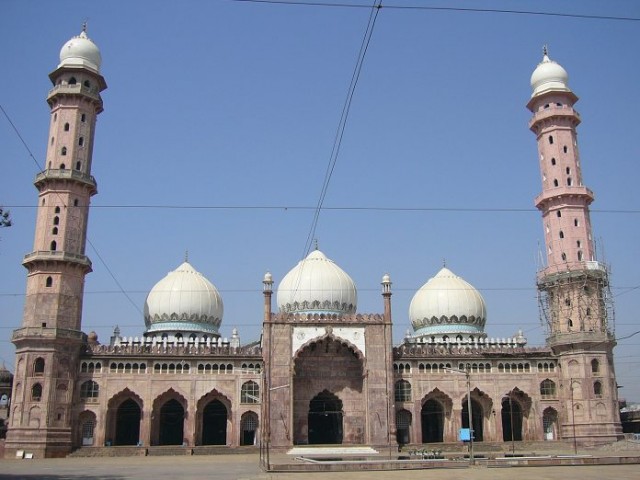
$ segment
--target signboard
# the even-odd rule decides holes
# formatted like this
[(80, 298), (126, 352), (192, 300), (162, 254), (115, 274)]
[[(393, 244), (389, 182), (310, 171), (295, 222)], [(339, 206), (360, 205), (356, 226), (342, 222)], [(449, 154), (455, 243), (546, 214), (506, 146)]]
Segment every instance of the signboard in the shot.
[(471, 441), (471, 430), (468, 428), (463, 428), (459, 429), (459, 440), (464, 442), (468, 442)]

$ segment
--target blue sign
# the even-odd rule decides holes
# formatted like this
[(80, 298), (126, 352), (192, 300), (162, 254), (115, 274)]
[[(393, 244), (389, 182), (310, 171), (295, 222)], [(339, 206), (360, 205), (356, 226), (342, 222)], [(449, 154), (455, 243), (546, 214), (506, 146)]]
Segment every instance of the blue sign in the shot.
[(463, 428), (459, 429), (459, 440), (464, 442), (468, 442), (471, 441), (471, 429), (467, 428)]

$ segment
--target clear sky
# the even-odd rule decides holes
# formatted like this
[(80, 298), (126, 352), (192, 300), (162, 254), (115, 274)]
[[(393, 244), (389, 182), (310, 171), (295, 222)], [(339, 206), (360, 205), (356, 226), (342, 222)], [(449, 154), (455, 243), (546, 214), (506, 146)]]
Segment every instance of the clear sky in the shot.
[[(187, 249), (190, 262), (219, 288), (225, 303), (222, 336), (237, 326), (243, 343), (259, 338), (262, 312), (261, 279), (269, 269), (277, 283), (302, 257), (313, 211), (318, 198), (340, 114), (369, 15), (369, 9), (243, 3), (228, 1), (42, 2), (5, 0), (0, 5), (0, 41), (1, 49), (0, 101), (39, 163), (44, 164), (49, 122), (46, 94), (51, 86), (47, 74), (57, 67), (60, 47), (89, 19), (88, 33), (102, 51), (102, 72), (109, 87), (103, 94), (105, 109), (98, 121), (92, 169), (100, 187), (90, 212), (88, 253), (95, 269), (87, 278), (83, 328), (106, 342), (117, 324), (125, 335), (142, 335), (144, 298), (153, 285), (182, 262)], [(585, 184), (597, 194), (591, 215), (600, 259), (611, 265), (618, 338), (640, 331), (640, 188), (640, 124), (637, 113), (640, 102), (640, 22), (546, 16), (383, 8), (379, 13), (352, 106), (341, 149), (316, 234), (321, 249), (351, 275), (359, 289), (358, 312), (381, 312), (380, 279), (388, 271), (393, 281), (394, 337), (398, 343), (409, 326), (408, 307), (413, 294), (444, 264), (478, 288), (488, 304), (488, 337), (509, 337), (522, 328), (531, 346), (544, 344), (544, 329), (539, 320), (535, 281), (543, 230), (532, 200), (541, 190), (535, 137), (528, 129), (529, 78), (548, 43), (551, 56), (569, 71), (569, 85), (581, 99), (577, 106), (582, 118), (578, 136)], [(15, 226), (0, 230), (0, 355), (11, 370), (15, 352), (9, 336), (20, 325), (26, 281), (21, 257), (32, 249), (37, 192), (31, 183), (39, 169), (5, 118), (0, 118), (1, 172), (0, 204), (10, 208)], [(598, 1), (458, 1), (386, 0), (388, 5), (476, 7), (640, 18), (640, 3), (634, 0)], [(621, 339), (615, 353), (621, 396), (640, 402), (640, 337)], [(121, 293), (109, 269), (132, 301)], [(371, 1), (347, 0), (367, 6)]]

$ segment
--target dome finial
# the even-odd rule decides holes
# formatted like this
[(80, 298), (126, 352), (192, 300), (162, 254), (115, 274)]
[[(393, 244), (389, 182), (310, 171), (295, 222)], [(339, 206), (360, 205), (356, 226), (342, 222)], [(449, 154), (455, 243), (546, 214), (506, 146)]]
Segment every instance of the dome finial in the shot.
[(314, 240), (314, 250), (319, 250), (318, 244), (318, 240), (316, 237)]
[(442, 264), (443, 268), (446, 268), (446, 258), (443, 258), (442, 260)]
[(87, 22), (88, 24), (87, 20), (85, 20), (82, 25), (82, 32), (86, 34), (87, 32)]
[(549, 45), (545, 44), (543, 46), (543, 56), (546, 57), (548, 56), (548, 46)]
[(185, 260), (183, 261), (188, 262), (189, 258), (189, 253), (187, 248), (185, 251)]

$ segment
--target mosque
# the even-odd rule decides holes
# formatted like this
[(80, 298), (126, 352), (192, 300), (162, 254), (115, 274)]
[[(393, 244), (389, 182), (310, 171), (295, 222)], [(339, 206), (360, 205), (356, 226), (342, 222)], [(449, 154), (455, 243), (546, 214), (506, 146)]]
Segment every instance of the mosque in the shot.
[(489, 338), (484, 330), (487, 319), (485, 302), (479, 291), (449, 269), (443, 267), (416, 292), (408, 310), (413, 331), (399, 345), (393, 346), (391, 305), (392, 281), (388, 275), (382, 276), (380, 312), (357, 313), (357, 287), (349, 275), (321, 251), (316, 249), (290, 270), (275, 289), (271, 273), (263, 275), (262, 338), (243, 344), (236, 330), (228, 340), (219, 335), (224, 309), (220, 291), (187, 260), (152, 287), (144, 307), (145, 330), (137, 337), (122, 337), (116, 327), (108, 343), (100, 343), (95, 332), (83, 333), (81, 319), (85, 275), (93, 270), (85, 251), (90, 200), (98, 188), (91, 171), (96, 119), (103, 109), (101, 93), (106, 87), (99, 50), (84, 30), (63, 45), (58, 65), (49, 76), (53, 85), (47, 96), (51, 117), (45, 170), (35, 175), (38, 207), (33, 250), (24, 257), (27, 281), (23, 322), (13, 333), (16, 356), (5, 452), (9, 458), (24, 450), (38, 457), (62, 457), (79, 448), (110, 446), (265, 446), (281, 452), (297, 445), (337, 444), (392, 448), (402, 445), (459, 441), (460, 432), (471, 427), (475, 442), (546, 441), (608, 442), (621, 438), (607, 266), (596, 259), (589, 216), (593, 193), (583, 185), (576, 133), (580, 118), (573, 105), (579, 100), (569, 87), (567, 72), (545, 53), (531, 76), (530, 127), (537, 140), (543, 192), (534, 200), (542, 215), (547, 262), (536, 278), (541, 307), (548, 329), (545, 347), (529, 347), (522, 333), (502, 338)]

